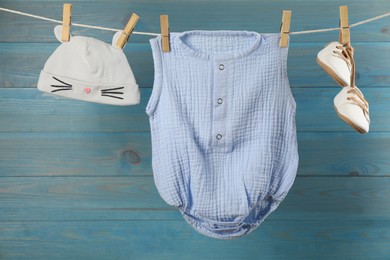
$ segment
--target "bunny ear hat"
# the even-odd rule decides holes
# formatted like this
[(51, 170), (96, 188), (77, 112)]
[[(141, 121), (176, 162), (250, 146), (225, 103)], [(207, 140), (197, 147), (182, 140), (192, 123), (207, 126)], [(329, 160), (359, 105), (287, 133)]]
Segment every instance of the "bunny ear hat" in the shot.
[[(130, 66), (125, 55), (121, 49), (115, 46), (90, 37), (76, 36), (71, 37), (69, 42), (61, 42), (61, 26), (57, 26), (54, 30), (57, 39), (62, 43), (53, 53), (46, 62), (42, 71), (41, 71), (38, 83), (38, 89), (45, 92), (69, 98), (98, 103), (114, 105), (131, 105), (138, 104), (140, 100), (140, 95), (138, 86)], [(116, 33), (113, 38), (117, 37)]]

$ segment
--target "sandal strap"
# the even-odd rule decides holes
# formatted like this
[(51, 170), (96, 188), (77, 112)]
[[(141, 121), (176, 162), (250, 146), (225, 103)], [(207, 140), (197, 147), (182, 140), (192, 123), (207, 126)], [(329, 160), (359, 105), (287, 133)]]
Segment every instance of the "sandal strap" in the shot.
[(360, 107), (365, 113), (369, 115), (369, 112), (367, 106), (366, 106), (363, 104), (362, 103), (360, 99), (359, 100), (352, 96), (353, 97), (349, 97), (346, 99), (354, 101), (354, 103)]
[(335, 46), (339, 50), (334, 50), (333, 53), (346, 62), (348, 67), (351, 69), (350, 86), (355, 86), (355, 71), (354, 52), (354, 48), (350, 45), (349, 41), (347, 44)]

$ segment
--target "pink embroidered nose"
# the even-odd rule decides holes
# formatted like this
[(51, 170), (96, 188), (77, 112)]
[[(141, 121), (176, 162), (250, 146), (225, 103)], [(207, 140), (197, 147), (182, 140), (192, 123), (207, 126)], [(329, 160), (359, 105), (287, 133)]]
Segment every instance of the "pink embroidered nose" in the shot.
[(89, 94), (91, 92), (91, 88), (87, 87), (85, 88), (84, 89), (85, 93)]

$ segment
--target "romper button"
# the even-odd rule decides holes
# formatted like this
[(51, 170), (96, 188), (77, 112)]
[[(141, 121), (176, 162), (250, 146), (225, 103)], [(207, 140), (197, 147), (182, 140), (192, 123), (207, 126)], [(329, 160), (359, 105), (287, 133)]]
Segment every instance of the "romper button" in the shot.
[(217, 134), (216, 137), (219, 141), (220, 140), (222, 139), (222, 135), (221, 134)]
[(223, 103), (223, 99), (222, 98), (218, 98), (217, 102), (218, 104), (222, 104)]
[(222, 64), (219, 65), (219, 70), (224, 70), (224, 65)]

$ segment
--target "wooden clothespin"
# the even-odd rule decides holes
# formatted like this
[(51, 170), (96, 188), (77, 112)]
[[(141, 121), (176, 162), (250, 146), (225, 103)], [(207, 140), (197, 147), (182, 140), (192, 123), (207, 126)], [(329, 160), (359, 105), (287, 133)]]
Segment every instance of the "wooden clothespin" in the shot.
[(282, 23), (281, 22), (280, 35), (280, 47), (282, 48), (286, 48), (288, 44), (288, 36), (290, 32), (291, 11), (292, 10), (283, 10)]
[(128, 42), (128, 40), (134, 29), (139, 19), (139, 17), (137, 14), (133, 13), (125, 27), (121, 35), (117, 41), (116, 44), (117, 47), (123, 49), (124, 45)]
[(170, 52), (170, 45), (169, 28), (168, 15), (160, 15), (161, 36), (162, 46), (163, 52)]
[(62, 34), (61, 38), (63, 42), (68, 42), (70, 39), (70, 30), (71, 20), (72, 4), (66, 3), (63, 6), (63, 15), (62, 30)]
[(339, 43), (344, 44), (350, 43), (350, 30), (348, 18), (348, 7), (346, 6), (341, 6), (339, 7), (340, 13), (340, 28)]

